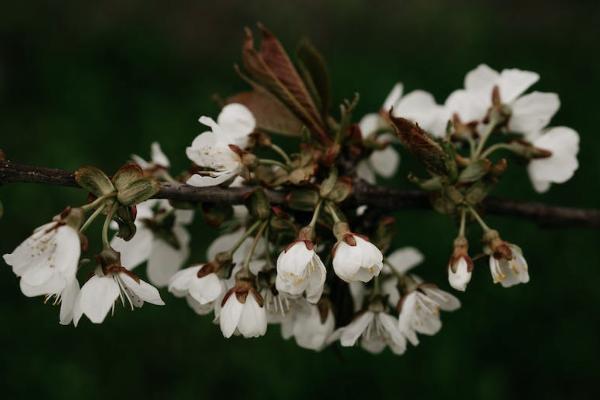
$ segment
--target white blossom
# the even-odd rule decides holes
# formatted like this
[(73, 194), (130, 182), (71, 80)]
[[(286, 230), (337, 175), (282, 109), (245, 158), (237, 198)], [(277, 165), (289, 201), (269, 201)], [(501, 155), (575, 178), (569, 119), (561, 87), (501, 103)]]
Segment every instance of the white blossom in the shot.
[(198, 314), (203, 315), (207, 314), (213, 310), (215, 302), (221, 301), (225, 293), (226, 289), (225, 283), (213, 270), (210, 264), (205, 264), (184, 269), (178, 272), (170, 279), (169, 286), (169, 291), (177, 297), (186, 297), (189, 303)]
[(235, 333), (240, 334), (247, 338), (263, 336), (266, 332), (267, 326), (267, 317), (262, 298), (254, 288), (239, 287), (237, 285), (226, 294), (222, 307), (219, 314), (220, 327), (224, 337), (229, 338)]
[(329, 338), (329, 343), (339, 339), (342, 346), (347, 347), (354, 346), (359, 339), (362, 347), (366, 350), (372, 353), (377, 354), (383, 351), (387, 345), (393, 353), (399, 355), (403, 354), (406, 349), (406, 340), (402, 333), (398, 327), (398, 320), (394, 317), (380, 310), (379, 304), (378, 307), (370, 307), (370, 309), (361, 313), (348, 325), (339, 329)]
[(298, 346), (309, 350), (320, 351), (327, 345), (327, 341), (334, 331), (335, 325), (335, 319), (332, 312), (329, 307), (323, 307), (305, 302), (294, 308), (293, 311), (288, 313), (281, 326), (283, 339), (288, 339), (293, 337)]
[(185, 226), (192, 222), (194, 213), (190, 210), (176, 210), (165, 200), (149, 200), (137, 205), (136, 232), (133, 238), (127, 241), (115, 236), (111, 242), (111, 246), (117, 251), (121, 253), (121, 263), (130, 270), (147, 261), (147, 272), (150, 282), (158, 287), (166, 286), (173, 274), (181, 268), (189, 256), (189, 250), (190, 236)]
[(445, 120), (451, 119), (454, 114), (458, 115), (463, 123), (483, 120), (492, 104), (492, 91), (497, 88), (501, 103), (508, 107), (510, 114), (507, 126), (510, 131), (527, 135), (537, 132), (547, 125), (560, 106), (558, 96), (554, 93), (533, 92), (525, 95), (522, 94), (539, 79), (539, 75), (534, 72), (512, 69), (505, 69), (499, 73), (486, 65), (482, 64), (466, 75), (463, 89), (456, 90), (447, 99), (444, 106)]
[(500, 256), (496, 254), (490, 254), (489, 261), (490, 269), (494, 283), (501, 283), (502, 286), (506, 288), (522, 283), (528, 283), (530, 278), (528, 271), (528, 266), (520, 248), (513, 244), (506, 244), (510, 250), (510, 255), (504, 255)]
[(32, 235), (21, 244), (11, 253), (3, 256), (5, 262), (12, 267), (13, 272), (20, 278), (20, 288), (25, 296), (30, 297), (43, 295), (50, 296), (55, 296), (60, 299), (61, 294), (75, 279), (81, 251), (81, 244), (78, 229), (80, 223), (76, 224), (77, 228), (64, 220), (63, 216), (56, 216), (54, 221), (37, 228)]
[(541, 192), (546, 192), (550, 187), (551, 183), (563, 183), (567, 181), (571, 178), (578, 167), (577, 155), (579, 150), (579, 135), (573, 129), (565, 127), (554, 127), (536, 135), (532, 135), (528, 138), (534, 147), (549, 151), (551, 155), (545, 158), (532, 159), (528, 166), (528, 172), (531, 180), (536, 191)]
[(380, 250), (365, 238), (352, 233), (347, 233), (342, 240), (338, 241), (334, 249), (333, 266), (335, 273), (342, 279), (347, 282), (359, 281), (364, 282), (370, 281), (374, 276), (378, 276), (383, 267), (383, 256)]
[(233, 180), (243, 169), (242, 160), (236, 148), (243, 149), (248, 145), (248, 137), (254, 130), (256, 123), (254, 117), (246, 107), (240, 104), (230, 104), (224, 108), (218, 118), (217, 122), (208, 117), (201, 117), (199, 122), (210, 127), (211, 131), (206, 131), (195, 138), (192, 144), (186, 151), (188, 158), (204, 170), (193, 175), (187, 182), (188, 184), (201, 187), (214, 186)]
[(402, 298), (398, 325), (401, 332), (415, 347), (419, 342), (416, 334), (435, 335), (441, 328), (442, 324), (439, 313), (440, 310), (449, 311), (454, 311), (460, 307), (460, 302), (454, 296), (431, 285), (422, 284)]
[(456, 290), (465, 291), (467, 286), (471, 279), (472, 275), (472, 271), (469, 265), (469, 260), (464, 257), (460, 257), (452, 260), (448, 267), (448, 280), (450, 285)]
[(298, 240), (286, 249), (280, 253), (277, 262), (277, 271), (276, 286), (277, 290), (295, 296), (300, 295), (306, 291), (307, 300), (312, 303), (318, 302), (321, 296), (326, 276), (326, 269), (318, 254), (316, 254), (313, 243), (309, 241)]
[(100, 267), (96, 269), (94, 275), (83, 285), (75, 301), (73, 313), (73, 321), (76, 327), (82, 315), (86, 315), (92, 322), (98, 324), (103, 322), (109, 311), (114, 310), (115, 301), (120, 298), (123, 305), (129, 303), (132, 310), (136, 307), (141, 307), (145, 302), (157, 305), (164, 305), (159, 293), (156, 288), (140, 279), (122, 267), (118, 267), (113, 271), (104, 273)]

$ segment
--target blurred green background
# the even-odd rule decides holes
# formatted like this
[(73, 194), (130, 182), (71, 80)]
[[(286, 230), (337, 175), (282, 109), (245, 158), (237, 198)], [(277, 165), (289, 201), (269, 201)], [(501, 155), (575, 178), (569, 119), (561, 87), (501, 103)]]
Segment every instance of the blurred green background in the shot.
[[(534, 193), (523, 170), (515, 165), (497, 195), (584, 207), (600, 207), (599, 114), (600, 72), (600, 7), (598, 1), (361, 1), (357, 0), (285, 2), (274, 1), (114, 1), (34, 1), (2, 2), (0, 14), (0, 146), (13, 161), (71, 169), (88, 162), (112, 172), (134, 153), (147, 155), (151, 141), (159, 140), (178, 171), (187, 165), (183, 150), (202, 129), (196, 119), (203, 114), (215, 116), (219, 108), (210, 100), (213, 93), (228, 95), (244, 87), (231, 68), (238, 61), (243, 27), (262, 20), (290, 49), (306, 34), (328, 58), (337, 100), (361, 92), (360, 113), (377, 109), (394, 83), (400, 79), (408, 90), (419, 88), (431, 91), (439, 101), (461, 84), (465, 73), (483, 61), (495, 68), (516, 67), (538, 71), (542, 77), (535, 90), (559, 92), (563, 104), (552, 124), (571, 126), (581, 134), (580, 169), (569, 183), (554, 187), (545, 197)], [(85, 321), (78, 328), (58, 326), (58, 308), (21, 296), (15, 277), (6, 265), (0, 267), (0, 392), (4, 399), (209, 398), (287, 399), (368, 397), (397, 399), (403, 397), (481, 399), (532, 398), (600, 398), (600, 289), (599, 231), (577, 229), (544, 230), (526, 221), (489, 217), (505, 238), (522, 245), (530, 265), (531, 283), (506, 290), (492, 284), (486, 264), (478, 266), (459, 312), (443, 315), (444, 329), (398, 358), (387, 352), (377, 357), (356, 349), (312, 353), (282, 340), (276, 326), (262, 340), (224, 339), (209, 318), (198, 318), (184, 303), (163, 292), (168, 307), (146, 307), (131, 313), (120, 309), (100, 327)], [(0, 253), (11, 251), (30, 231), (69, 204), (80, 204), (85, 198), (78, 190), (22, 184), (0, 187), (6, 214), (0, 221)], [(397, 246), (416, 245), (427, 255), (420, 274), (447, 289), (445, 266), (454, 232), (452, 221), (432, 213), (408, 211), (398, 213)], [(191, 230), (195, 236), (192, 261), (200, 261), (213, 234), (198, 220)], [(394, 184), (402, 187), (412, 164), (407, 160)]]

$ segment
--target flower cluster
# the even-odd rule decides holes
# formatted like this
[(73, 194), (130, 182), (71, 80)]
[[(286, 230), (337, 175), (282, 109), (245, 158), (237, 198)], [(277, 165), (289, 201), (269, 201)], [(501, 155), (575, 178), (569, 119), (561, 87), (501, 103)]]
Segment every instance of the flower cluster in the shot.
[[(330, 113), (329, 79), (321, 55), (306, 41), (298, 49), (299, 68), (294, 65), (277, 39), (261, 25), (262, 41), (258, 49), (248, 29), (242, 50), (243, 68), (237, 71), (254, 89), (228, 98), (216, 119), (203, 116), (199, 122), (210, 129), (193, 138), (186, 152), (191, 168), (176, 176), (171, 175), (171, 164), (158, 143), (153, 143), (151, 161), (135, 157), (110, 178), (95, 167), (82, 167), (74, 174), (79, 185), (90, 193), (90, 202), (76, 208), (68, 208), (3, 258), (20, 279), (21, 291), (27, 296), (44, 296), (60, 304), (60, 323), (77, 325), (84, 314), (94, 323), (102, 323), (118, 301), (132, 309), (147, 303), (163, 305), (158, 288), (165, 287), (176, 297), (184, 298), (197, 315), (212, 315), (225, 338), (264, 336), (269, 325), (280, 325), (282, 336), (316, 352), (336, 343), (345, 346), (357, 345), (374, 354), (388, 348), (395, 354), (404, 354), (408, 344), (419, 345), (419, 335), (435, 335), (442, 327), (440, 311), (455, 311), (462, 305), (456, 297), (412, 273), (425, 257), (413, 247), (392, 250), (394, 218), (377, 208), (359, 204), (352, 196), (354, 186), (376, 182), (377, 177), (394, 178), (399, 164), (399, 143), (424, 165), (425, 178), (409, 177), (413, 183), (429, 193), (433, 209), (456, 220), (458, 231), (447, 267), (448, 284), (457, 291), (465, 291), (474, 272), (475, 260), (469, 254), (468, 227), (472, 224), (482, 228), (482, 255), (487, 256), (493, 282), (508, 287), (529, 281), (528, 265), (519, 246), (506, 241), (483, 220), (482, 203), (509, 165), (497, 152), (503, 150), (525, 160), (535, 190), (542, 192), (569, 179), (577, 168), (578, 134), (568, 127), (547, 127), (560, 105), (556, 93), (524, 92), (540, 78), (535, 73), (513, 69), (497, 72), (483, 64), (466, 75), (464, 88), (453, 92), (441, 106), (429, 93), (419, 90), (404, 94), (402, 84), (396, 84), (379, 110), (354, 123), (353, 114), (359, 97), (341, 103), (339, 117)], [(200, 204), (166, 200), (159, 190), (165, 187), (192, 190), (235, 188), (243, 196), (243, 204), (216, 202)], [(194, 217), (201, 212), (206, 223), (222, 230), (200, 262), (189, 262)], [(81, 255), (87, 252), (86, 228), (103, 215), (102, 248), (92, 263)], [(273, 142), (277, 134), (290, 136), (288, 151)], [(134, 273), (143, 264), (150, 284)], [(91, 265), (87, 274), (78, 272)]]

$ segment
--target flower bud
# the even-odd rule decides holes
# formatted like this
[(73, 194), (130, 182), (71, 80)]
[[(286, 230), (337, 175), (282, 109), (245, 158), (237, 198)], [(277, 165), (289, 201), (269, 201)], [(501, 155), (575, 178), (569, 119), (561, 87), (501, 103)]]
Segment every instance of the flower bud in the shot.
[(467, 286), (471, 279), (473, 267), (474, 265), (472, 260), (468, 254), (468, 241), (463, 237), (458, 237), (454, 243), (454, 250), (448, 265), (448, 276), (449, 284), (455, 289), (461, 291), (465, 291)]

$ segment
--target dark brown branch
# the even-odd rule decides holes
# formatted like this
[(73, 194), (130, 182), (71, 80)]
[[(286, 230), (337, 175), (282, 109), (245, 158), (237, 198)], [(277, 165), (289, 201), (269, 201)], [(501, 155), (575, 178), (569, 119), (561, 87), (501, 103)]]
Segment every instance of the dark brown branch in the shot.
[[(593, 228), (600, 228), (600, 210), (552, 206), (535, 202), (524, 202), (495, 198), (487, 198), (483, 204), (484, 210), (489, 214), (512, 216), (531, 220), (543, 226), (575, 226)], [(415, 209), (431, 209), (427, 193), (416, 190), (402, 190), (375, 186), (362, 182), (357, 182), (354, 186), (352, 197), (355, 204), (364, 204), (386, 210)], [(242, 204), (247, 195), (254, 189), (250, 187), (234, 188), (222, 188), (218, 187), (202, 188), (168, 183), (164, 183), (156, 198), (193, 202), (205, 202), (237, 204)], [(62, 186), (77, 187), (73, 173), (64, 170), (23, 165), (5, 161), (0, 161), (0, 184), (15, 183), (37, 183)], [(285, 201), (285, 194), (277, 191), (267, 191), (268, 197), (273, 203), (280, 204)]]

